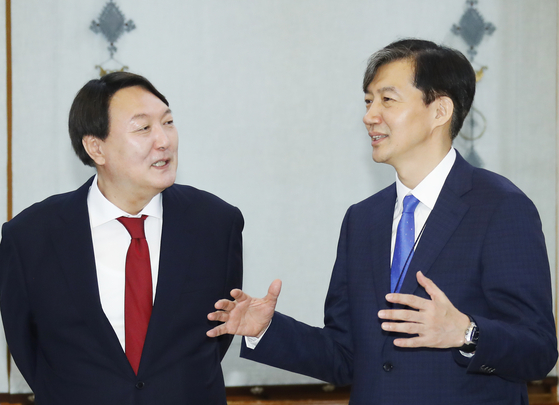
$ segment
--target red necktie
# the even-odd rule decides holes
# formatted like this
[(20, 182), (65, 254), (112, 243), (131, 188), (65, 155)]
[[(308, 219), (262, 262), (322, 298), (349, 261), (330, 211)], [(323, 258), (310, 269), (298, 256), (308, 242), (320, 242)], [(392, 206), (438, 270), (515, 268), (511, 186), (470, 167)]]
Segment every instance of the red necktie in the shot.
[(121, 217), (116, 219), (125, 226), (132, 239), (127, 253), (125, 269), (125, 351), (130, 363), (137, 375), (144, 343), (152, 310), (152, 284), (151, 269), (148, 245), (144, 234), (144, 220), (148, 217), (144, 215), (140, 218)]

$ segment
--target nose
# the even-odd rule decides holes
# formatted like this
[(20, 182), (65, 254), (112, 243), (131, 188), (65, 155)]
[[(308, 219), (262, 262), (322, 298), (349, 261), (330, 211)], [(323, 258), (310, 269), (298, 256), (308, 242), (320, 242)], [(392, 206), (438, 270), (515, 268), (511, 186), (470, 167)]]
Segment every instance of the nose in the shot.
[(167, 133), (165, 129), (162, 125), (158, 125), (155, 130), (155, 135), (156, 135), (155, 139), (154, 146), (156, 149), (165, 150), (169, 147), (170, 143), (170, 137)]
[(371, 102), (368, 106), (367, 110), (363, 118), (363, 121), (366, 126), (375, 125), (379, 124), (383, 121), (380, 115), (380, 111), (376, 102)]

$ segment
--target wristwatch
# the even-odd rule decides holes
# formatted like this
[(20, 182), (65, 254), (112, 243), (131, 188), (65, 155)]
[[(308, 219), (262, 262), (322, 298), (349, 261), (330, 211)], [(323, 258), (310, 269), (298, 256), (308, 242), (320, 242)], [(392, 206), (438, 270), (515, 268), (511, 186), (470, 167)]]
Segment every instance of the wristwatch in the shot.
[(470, 317), (470, 324), (465, 331), (465, 341), (463, 345), (458, 349), (465, 353), (472, 353), (476, 351), (477, 344), (479, 337), (479, 330), (476, 323)]

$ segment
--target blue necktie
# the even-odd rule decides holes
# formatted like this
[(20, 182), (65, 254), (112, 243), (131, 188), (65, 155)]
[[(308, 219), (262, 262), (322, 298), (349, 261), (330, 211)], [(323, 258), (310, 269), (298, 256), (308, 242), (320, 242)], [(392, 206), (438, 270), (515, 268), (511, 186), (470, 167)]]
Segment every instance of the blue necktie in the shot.
[(397, 232), (391, 270), (391, 292), (399, 292), (408, 267), (414, 252), (413, 251), (415, 240), (414, 212), (419, 202), (419, 200), (412, 195), (407, 195), (403, 201), (403, 212), (397, 228)]

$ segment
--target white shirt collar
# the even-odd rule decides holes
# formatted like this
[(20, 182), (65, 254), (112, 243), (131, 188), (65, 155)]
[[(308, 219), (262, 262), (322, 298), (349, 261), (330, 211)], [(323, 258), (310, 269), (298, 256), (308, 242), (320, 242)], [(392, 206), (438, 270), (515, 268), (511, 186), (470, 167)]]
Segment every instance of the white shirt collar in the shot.
[(136, 215), (131, 215), (122, 210), (108, 200), (101, 192), (98, 187), (97, 180), (97, 175), (95, 175), (87, 197), (87, 202), (91, 227), (94, 228), (122, 216), (131, 217), (139, 217), (142, 215), (152, 216), (157, 218), (162, 219), (162, 197), (161, 193), (154, 196), (147, 205), (143, 208), (141, 212)]
[(456, 159), (456, 152), (454, 148), (451, 148), (447, 155), (443, 159), (412, 191), (399, 180), (397, 173), (396, 174), (397, 202), (396, 211), (400, 210), (403, 203), (403, 198), (407, 195), (411, 193), (423, 204), (431, 210), (433, 209), (443, 186), (450, 171)]

